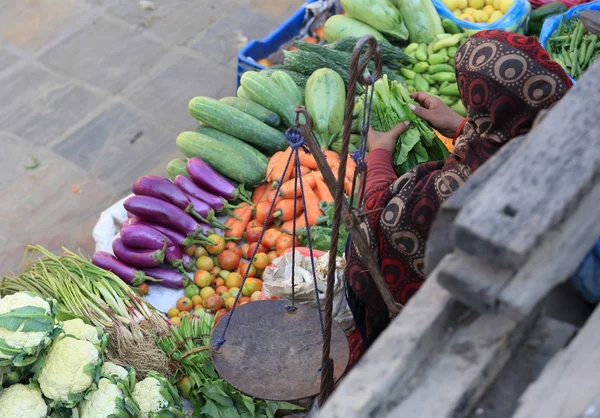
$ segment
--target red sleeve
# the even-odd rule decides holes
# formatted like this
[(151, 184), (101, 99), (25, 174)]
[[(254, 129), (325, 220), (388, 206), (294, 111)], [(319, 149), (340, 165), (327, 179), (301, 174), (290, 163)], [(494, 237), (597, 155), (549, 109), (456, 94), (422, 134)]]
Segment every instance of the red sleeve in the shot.
[(391, 152), (383, 149), (376, 149), (369, 152), (366, 158), (367, 169), (366, 190), (372, 190), (375, 188), (382, 186), (387, 186), (397, 179), (397, 176), (393, 167), (393, 160)]

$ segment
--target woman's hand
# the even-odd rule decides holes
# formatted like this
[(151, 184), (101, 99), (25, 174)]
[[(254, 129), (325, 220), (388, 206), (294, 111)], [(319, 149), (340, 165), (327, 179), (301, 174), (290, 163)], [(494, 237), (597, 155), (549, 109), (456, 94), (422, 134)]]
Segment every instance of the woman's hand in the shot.
[(453, 138), (464, 119), (464, 118), (452, 110), (438, 98), (422, 92), (412, 93), (410, 96), (422, 106), (409, 105), (416, 115), (430, 123), (432, 127), (446, 137)]
[(395, 127), (394, 127), (388, 132), (381, 132), (375, 131), (371, 126), (369, 129), (367, 144), (369, 151), (376, 149), (384, 149), (393, 152), (395, 147), (396, 142), (399, 136), (406, 131), (409, 127), (409, 121), (398, 123)]

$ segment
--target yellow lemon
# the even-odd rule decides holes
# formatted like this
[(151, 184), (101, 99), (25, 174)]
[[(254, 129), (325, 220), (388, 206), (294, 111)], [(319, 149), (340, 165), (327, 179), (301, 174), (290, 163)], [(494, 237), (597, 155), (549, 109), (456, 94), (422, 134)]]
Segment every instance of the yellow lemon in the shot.
[(485, 0), (468, 0), (469, 6), (475, 9), (481, 9), (483, 8), (485, 4)]
[(472, 15), (472, 16), (475, 21), (475, 22), (480, 23), (487, 22), (489, 18), (488, 14), (484, 11), (482, 10), (476, 10)]
[(503, 14), (507, 12), (512, 6), (513, 4), (513, 0), (501, 0), (499, 9)]
[(474, 20), (472, 16), (468, 14), (463, 13), (463, 14), (459, 16), (459, 19), (471, 22), (474, 22)]
[(500, 6), (501, 0), (493, 0), (493, 3), (492, 4), (495, 10), (499, 10), (500, 8)]
[(476, 10), (476, 9), (469, 7), (463, 10), (463, 14), (472, 15)]
[(458, 17), (463, 13), (461, 9), (456, 9), (453, 11), (453, 15), (456, 17)]
[(457, 9), (458, 4), (458, 0), (443, 0), (443, 4), (451, 10), (453, 10)]
[(496, 11), (493, 6), (489, 5), (486, 5), (483, 9), (487, 14), (489, 20), (489, 16)]
[(497, 10), (490, 15), (490, 16), (488, 20), (488, 23), (491, 23), (503, 17), (503, 13)]
[(458, 8), (460, 9), (464, 9), (468, 7), (468, 0), (458, 0), (457, 5)]
[(491, 5), (489, 6), (493, 5), (493, 0), (485, 0), (485, 4), (487, 5)]

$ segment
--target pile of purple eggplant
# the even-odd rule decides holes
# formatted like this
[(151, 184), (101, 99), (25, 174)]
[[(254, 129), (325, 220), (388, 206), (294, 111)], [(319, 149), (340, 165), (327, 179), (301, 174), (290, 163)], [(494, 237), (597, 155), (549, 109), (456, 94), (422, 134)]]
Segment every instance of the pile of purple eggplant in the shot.
[(200, 158), (190, 158), (185, 166), (191, 178), (180, 175), (173, 182), (158, 176), (144, 176), (136, 180), (132, 189), (134, 195), (123, 202), (129, 216), (121, 228), (120, 237), (113, 242), (114, 255), (100, 251), (95, 253), (92, 260), (95, 265), (113, 272), (129, 285), (136, 286), (146, 281), (158, 282), (163, 286), (176, 289), (186, 287), (188, 280), (187, 271), (195, 271), (195, 261), (181, 250), (195, 244), (215, 244), (207, 238), (216, 228), (223, 229), (228, 228), (216, 218), (215, 213), (232, 215), (231, 211), (237, 207), (228, 201), (238, 200), (249, 201), (244, 191), (237, 188)]

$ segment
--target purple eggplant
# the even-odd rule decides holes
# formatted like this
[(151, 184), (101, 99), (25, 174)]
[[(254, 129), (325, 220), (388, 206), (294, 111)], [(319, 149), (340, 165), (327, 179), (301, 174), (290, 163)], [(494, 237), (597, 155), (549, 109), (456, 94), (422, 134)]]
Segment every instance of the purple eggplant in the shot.
[(192, 203), (195, 211), (205, 218), (210, 226), (224, 230), (227, 229), (232, 229), (221, 222), (215, 217), (214, 212), (209, 205), (205, 202), (193, 196), (186, 194)]
[(223, 176), (214, 170), (208, 163), (197, 157), (193, 157), (188, 160), (186, 164), (186, 168), (191, 177), (194, 182), (204, 189), (216, 195), (224, 198), (228, 200), (233, 200), (240, 199), (252, 205), (252, 203), (242, 185), (239, 189), (234, 186)]
[(127, 247), (123, 242), (121, 238), (117, 238), (113, 242), (112, 246), (115, 256), (121, 261), (131, 266), (139, 268), (146, 267), (154, 267), (160, 265), (164, 260), (164, 252), (167, 244), (165, 240), (163, 246), (160, 250), (142, 249)]
[(124, 201), (124, 206), (127, 211), (142, 219), (160, 224), (176, 230), (185, 234), (189, 237), (194, 237), (191, 239), (208, 240), (204, 234), (205, 227), (197, 222), (188, 214), (171, 203), (149, 196), (133, 196)]
[(201, 188), (190, 179), (179, 174), (175, 179), (175, 184), (184, 192), (190, 196), (192, 196), (205, 202), (216, 212), (221, 212), (226, 213), (231, 216), (235, 216), (238, 220), (242, 220), (233, 214), (232, 210), (239, 207), (231, 205), (223, 198), (206, 191)]
[(181, 247), (188, 247), (195, 244), (201, 244), (201, 241), (192, 237), (187, 237), (183, 234), (170, 228), (157, 224), (145, 221), (136, 217), (132, 217), (125, 221), (132, 225), (143, 225), (148, 226), (155, 229), (163, 234), (173, 242), (177, 245)]
[(159, 284), (165, 287), (175, 289), (181, 289), (185, 287), (190, 279), (186, 275), (176, 270), (160, 267), (155, 267), (153, 268), (147, 268), (142, 270), (146, 275), (151, 277), (160, 281)]
[[(206, 204), (206, 208), (205, 215), (195, 210), (195, 205), (183, 191), (170, 181), (161, 177), (148, 175), (139, 178), (135, 181), (132, 188), (132, 192), (137, 195), (154, 197), (171, 203), (202, 222), (212, 224), (212, 221), (206, 218), (210, 213)], [(216, 227), (225, 226), (216, 220), (213, 215), (211, 219), (217, 221)]]
[(128, 220), (123, 223), (120, 233), (123, 242), (127, 247), (144, 249), (161, 250), (166, 241), (166, 247), (164, 251), (164, 258), (167, 263), (175, 266), (182, 262), (183, 253), (175, 243), (161, 232), (154, 228), (148, 225), (137, 225)]
[(101, 268), (112, 272), (129, 285), (136, 286), (147, 280), (150, 281), (157, 281), (156, 279), (146, 275), (143, 271), (137, 270), (127, 265), (108, 252), (98, 251), (92, 257), (92, 263)]

